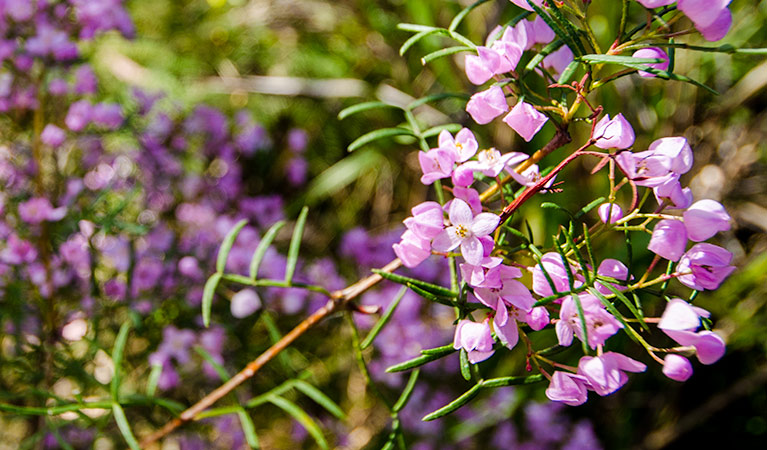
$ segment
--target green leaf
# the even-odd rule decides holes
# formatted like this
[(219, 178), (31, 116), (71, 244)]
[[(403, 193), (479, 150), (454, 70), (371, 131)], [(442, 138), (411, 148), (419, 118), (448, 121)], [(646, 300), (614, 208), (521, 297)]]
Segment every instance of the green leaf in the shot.
[(272, 225), (263, 236), (256, 249), (251, 260), (249, 274), (251, 279), (256, 280), (260, 265), (269, 247), (270, 246), (279, 230), (285, 225), (285, 221), (281, 220)]
[[(450, 298), (436, 295), (417, 286), (410, 284), (407, 285), (413, 292), (426, 299), (430, 301), (448, 306), (455, 307), (459, 307), (458, 303)], [(465, 307), (468, 305), (460, 305)], [(472, 304), (478, 306), (480, 305)]]
[(244, 434), (247, 442), (250, 448), (256, 449), (260, 448), (258, 437), (255, 430), (255, 426), (251, 418), (245, 409), (241, 408), (237, 413)]
[(503, 377), (484, 380), (481, 382), (483, 388), (492, 388), (516, 385), (534, 384), (546, 380), (542, 374), (536, 374), (538, 375), (522, 376), (517, 376)]
[(350, 144), (347, 149), (351, 152), (356, 150), (368, 144), (377, 140), (389, 137), (404, 135), (416, 137), (412, 131), (405, 128), (397, 127), (395, 128), (385, 128), (372, 131), (361, 136)]
[(121, 381), (121, 367), (124, 354), (124, 351), (127, 341), (128, 334), (132, 325), (130, 319), (122, 324), (115, 341), (112, 353), (112, 359), (114, 367), (114, 374), (111, 381), (110, 393), (112, 398), (115, 402), (119, 402), (119, 389)]
[(364, 150), (356, 152), (349, 156), (342, 159), (326, 169), (313, 180), (306, 189), (305, 203), (310, 205), (324, 198), (335, 194), (350, 184), (357, 179), (367, 170), (387, 163), (385, 159), (376, 151), (370, 150)]
[(440, 28), (429, 26), (417, 24), (404, 23), (400, 23), (397, 25), (397, 29), (412, 32), (419, 32), (433, 30), (441, 30)]
[(407, 39), (404, 44), (400, 47), (399, 52), (400, 56), (402, 56), (414, 45), (419, 41), (424, 38), (428, 36), (441, 33), (445, 33), (445, 30), (441, 29), (429, 29), (431, 30), (421, 31)]
[(132, 432), (124, 412), (120, 404), (115, 402), (112, 405), (113, 414), (119, 430), (129, 447), (133, 450), (141, 450), (138, 442)]
[(202, 313), (204, 326), (207, 328), (210, 323), (211, 311), (213, 298), (218, 285), (223, 275), (222, 273), (214, 273), (206, 282), (204, 288), (202, 302)]
[(463, 378), (467, 381), (471, 381), (471, 369), (467, 351), (465, 349), (461, 348), (459, 352), (460, 372)]
[(372, 272), (377, 274), (386, 279), (402, 285), (411, 285), (419, 288), (432, 294), (445, 297), (456, 298), (458, 294), (449, 289), (433, 284), (425, 282), (420, 280), (399, 275), (383, 271), (379, 269), (373, 269)]
[(421, 63), (424, 65), (434, 60), (447, 56), (463, 52), (470, 51), (476, 51), (472, 48), (467, 46), (452, 46), (450, 47), (444, 48), (427, 54), (421, 58)]
[(364, 350), (372, 344), (374, 340), (391, 318), (396, 308), (407, 291), (407, 286), (403, 286), (385, 312), (372, 328), (360, 345), (360, 349)]
[(547, 3), (555, 19), (561, 24), (562, 24), (571, 41), (576, 45), (578, 52), (573, 49), (573, 53), (577, 55), (587, 53), (580, 39), (578, 30), (576, 30), (572, 23), (561, 11), (555, 2), (551, 2)]
[(152, 364), (147, 385), (147, 395), (151, 397), (155, 395), (156, 390), (159, 379), (162, 373), (163, 368), (162, 364)]
[(580, 64), (578, 61), (571, 61), (568, 65), (563, 71), (558, 80), (558, 84), (566, 85), (571, 81), (577, 70)]
[(540, 206), (541, 208), (546, 209), (551, 209), (559, 211), (564, 213), (570, 217), (572, 218), (573, 214), (567, 209), (555, 203), (549, 202), (543, 202)]
[[(589, 288), (589, 292), (600, 300), (609, 312), (622, 324), (624, 328), (629, 328), (630, 326), (624, 319), (622, 315), (618, 312), (614, 305), (603, 295), (595, 288)], [(635, 337), (633, 333), (627, 332), (625, 333), (635, 342), (640, 345), (643, 344)]]
[(451, 344), (450, 346), (441, 347), (442, 351), (436, 354), (437, 349), (432, 349), (435, 353), (426, 354), (398, 364), (391, 366), (386, 369), (387, 373), (399, 372), (409, 370), (439, 359), (455, 352), (456, 351)]
[(621, 65), (630, 64), (649, 64), (666, 62), (665, 60), (660, 58), (637, 58), (629, 56), (595, 54), (594, 54), (587, 54), (574, 59), (590, 64), (617, 64)]
[(392, 412), (396, 413), (400, 411), (407, 403), (413, 391), (420, 373), (420, 369), (415, 369), (417, 370), (412, 371), (407, 383), (405, 387), (400, 396), (392, 408)]
[(584, 311), (579, 297), (577, 293), (570, 294), (576, 305), (578, 311), (579, 319), (583, 334), (583, 338), (581, 340), (582, 347), (584, 355), (588, 355), (589, 344), (588, 343), (588, 331)]
[(605, 197), (600, 197), (585, 206), (575, 213), (574, 217), (577, 219), (581, 217), (591, 211), (591, 210), (605, 202)]
[(421, 354), (426, 355), (435, 355), (439, 354), (444, 355), (449, 354), (455, 351), (452, 343), (444, 346), (429, 349), (425, 349), (421, 350)]
[(295, 225), (288, 252), (285, 273), (285, 283), (290, 284), (294, 275), (298, 259), (298, 255), (308, 214), (308, 207), (304, 206), (301, 211)]
[(422, 138), (428, 138), (439, 135), (443, 130), (447, 130), (454, 134), (461, 130), (464, 127), (460, 124), (453, 123), (449, 124), (439, 125), (428, 129), (422, 132)]
[(564, 46), (564, 41), (560, 39), (557, 39), (552, 42), (548, 44), (539, 52), (531, 59), (525, 67), (525, 71), (529, 71), (533, 70), (542, 62), (545, 57), (559, 49), (563, 44)]
[(397, 106), (379, 101), (370, 101), (356, 104), (343, 109), (339, 112), (337, 116), (340, 121), (350, 116), (363, 112), (375, 109), (392, 108), (401, 109)]
[(311, 417), (297, 405), (284, 398), (277, 395), (269, 395), (268, 401), (286, 412), (290, 415), (304, 427), (314, 439), (318, 446), (323, 449), (329, 449), (329, 445), (325, 438), (321, 429)]
[(559, 38), (568, 46), (575, 56), (583, 55), (583, 53), (580, 46), (576, 45), (569, 33), (563, 29), (561, 27), (558, 23), (541, 8), (533, 3), (529, 0), (527, 0), (529, 5), (554, 32), (558, 38)]
[(441, 408), (429, 414), (422, 418), (423, 421), (430, 421), (444, 416), (453, 412), (466, 404), (476, 396), (483, 387), (481, 382), (476, 384), (462, 395), (452, 402)]
[(310, 398), (340, 420), (346, 420), (346, 415), (339, 405), (336, 403), (325, 394), (314, 386), (302, 380), (298, 379), (294, 383), (294, 387)]
[(640, 325), (646, 332), (650, 333), (651, 331), (644, 319), (644, 317), (641, 313), (631, 301), (621, 292), (614, 286), (610, 283), (602, 283), (602, 285), (609, 289), (629, 310), (632, 314), (638, 321)]
[(448, 28), (449, 31), (455, 31), (460, 24), (467, 15), (474, 9), (482, 4), (490, 0), (478, 0), (465, 8), (456, 15), (451, 22)]
[(415, 100), (406, 106), (406, 110), (412, 110), (416, 108), (425, 104), (430, 103), (437, 101), (451, 98), (458, 99), (466, 101), (471, 97), (467, 94), (463, 93), (439, 93), (435, 94), (429, 95)]
[(248, 222), (246, 219), (242, 219), (231, 229), (225, 237), (218, 252), (216, 267), (217, 272), (224, 273), (229, 253), (237, 237), (242, 229)]

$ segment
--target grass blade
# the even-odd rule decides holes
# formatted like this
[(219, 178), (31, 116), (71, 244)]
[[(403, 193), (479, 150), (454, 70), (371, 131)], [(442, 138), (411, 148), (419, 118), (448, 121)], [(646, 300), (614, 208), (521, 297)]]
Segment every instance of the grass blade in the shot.
[(255, 426), (247, 411), (243, 408), (237, 412), (246, 441), (250, 448), (256, 449), (260, 448), (258, 437), (255, 430)]
[(132, 432), (124, 412), (120, 404), (115, 402), (112, 405), (113, 414), (119, 430), (129, 447), (133, 450), (141, 450), (138, 442)]
[(116, 402), (119, 402), (119, 390), (122, 372), (121, 367), (128, 335), (131, 327), (131, 322), (128, 320), (122, 324), (115, 341), (112, 353), (112, 359), (114, 367), (114, 374), (111, 381), (110, 391), (112, 399)]
[(209, 352), (201, 346), (195, 344), (194, 348), (195, 352), (199, 354), (205, 361), (211, 365), (216, 373), (222, 381), (229, 381), (230, 377), (225, 368), (221, 364), (217, 362)]
[(147, 386), (146, 392), (147, 396), (153, 397), (155, 394), (158, 382), (162, 372), (163, 367), (162, 364), (153, 364), (150, 373), (148, 381)]
[(272, 225), (263, 236), (257, 247), (250, 264), (249, 274), (251, 279), (255, 280), (261, 263), (269, 247), (270, 246), (279, 230), (285, 225), (285, 221), (279, 221)]
[(396, 413), (400, 411), (407, 403), (413, 391), (420, 373), (420, 369), (417, 369), (412, 372), (404, 389), (397, 401), (392, 408), (392, 412)]
[(538, 375), (502, 377), (484, 380), (481, 382), (483, 388), (492, 388), (516, 385), (534, 384), (546, 380), (542, 374), (536, 374)]
[(447, 288), (415, 279), (387, 272), (382, 271), (378, 269), (371, 270), (385, 279), (404, 285), (410, 285), (415, 286), (435, 295), (454, 298), (458, 296), (458, 294)]
[(403, 286), (395, 298), (380, 319), (375, 324), (360, 345), (360, 349), (364, 350), (372, 344), (374, 340), (391, 318), (396, 308), (407, 291), (407, 286)]
[(285, 274), (285, 283), (290, 284), (294, 275), (298, 259), (298, 255), (308, 214), (308, 207), (304, 206), (301, 211), (295, 225), (288, 251)]
[(448, 31), (452, 32), (456, 30), (465, 17), (475, 8), (490, 0), (478, 0), (465, 8), (456, 15), (451, 22), (448, 28)]
[(202, 307), (203, 324), (207, 328), (210, 323), (211, 311), (213, 298), (218, 285), (223, 275), (222, 273), (214, 273), (206, 282), (203, 290)]
[[(457, 350), (451, 345), (435, 349), (431, 349), (435, 352), (420, 356), (404, 362), (387, 368), (385, 372), (391, 373), (404, 371), (419, 367), (432, 361), (434, 361), (453, 353)], [(436, 351), (440, 349), (444, 349), (437, 353)]]
[(444, 416), (453, 412), (466, 404), (476, 396), (483, 387), (481, 382), (474, 385), (474, 386), (452, 402), (437, 410), (427, 415), (422, 418), (423, 421), (430, 421)]
[(268, 401), (281, 409), (290, 415), (304, 427), (312, 436), (319, 447), (326, 450), (330, 448), (324, 436), (322, 431), (313, 419), (297, 405), (284, 398), (277, 395), (272, 395), (268, 397)]
[(223, 273), (225, 270), (227, 259), (233, 245), (242, 228), (247, 224), (247, 219), (242, 219), (228, 232), (223, 241), (219, 250), (217, 259), (216, 268), (217, 272)]
[(405, 135), (413, 137), (416, 137), (412, 131), (408, 129), (400, 127), (393, 128), (385, 128), (372, 131), (361, 136), (352, 142), (347, 148), (350, 153), (370, 143), (383, 138)]
[(350, 116), (363, 112), (376, 109), (390, 108), (394, 108), (399, 109), (397, 106), (379, 101), (370, 101), (356, 104), (343, 109), (339, 112), (337, 116), (340, 121)]
[(467, 46), (452, 46), (435, 51), (427, 54), (421, 58), (421, 63), (424, 65), (434, 60), (447, 56), (463, 52), (470, 51), (476, 51), (472, 48)]
[(346, 420), (346, 415), (339, 405), (316, 387), (302, 380), (298, 379), (294, 383), (294, 387), (310, 398), (340, 420)]

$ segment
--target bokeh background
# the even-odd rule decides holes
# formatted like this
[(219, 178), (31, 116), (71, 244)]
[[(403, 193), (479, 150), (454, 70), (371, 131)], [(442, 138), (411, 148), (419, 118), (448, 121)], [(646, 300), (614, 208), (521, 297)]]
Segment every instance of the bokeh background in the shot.
[[(105, 214), (125, 197), (135, 205), (117, 213), (122, 222), (144, 224), (146, 236), (127, 240), (140, 246), (160, 223), (181, 241), (194, 230), (199, 252), (177, 247), (152, 257), (175, 284), (163, 287), (158, 280), (123, 302), (111, 300), (106, 287), (112, 271), (96, 274), (105, 293), (93, 301), (108, 303), (89, 324), (85, 341), (58, 340), (54, 390), (60, 398), (104, 395), (104, 383), (95, 373), (94, 362), (109, 353), (120, 324), (129, 319), (136, 325), (127, 346), (124, 379), (126, 392), (143, 392), (151, 370), (151, 355), (168, 342), (178, 342), (172, 369), (179, 378), (161, 381), (158, 395), (187, 407), (219, 384), (215, 375), (205, 374), (203, 357), (191, 350), (193, 341), (215, 354), (231, 374), (243, 367), (323, 300), (291, 290), (269, 289), (259, 292), (263, 305), (259, 313), (240, 319), (231, 318), (225, 293), (214, 303), (214, 332), (205, 332), (199, 321), (199, 291), (205, 279), (187, 280), (166, 268), (193, 254), (206, 278), (212, 272), (216, 246), (235, 218), (246, 217), (256, 225), (237, 244), (251, 253), (260, 234), (280, 217), (292, 222), (304, 204), (310, 207), (299, 272), (331, 289), (342, 287), (394, 257), (390, 247), (402, 231), (400, 223), (412, 206), (434, 195), (421, 184), (415, 142), (403, 138), (379, 140), (350, 154), (346, 146), (369, 130), (400, 125), (405, 119), (395, 110), (374, 110), (339, 121), (337, 112), (360, 101), (377, 100), (402, 105), (425, 95), (443, 92), (475, 92), (463, 73), (460, 55), (421, 65), (420, 56), (448, 45), (442, 37), (426, 38), (401, 57), (398, 51), (410, 34), (395, 28), (399, 22), (444, 26), (469, 2), (436, 0), (128, 0), (125, 5), (136, 27), (133, 40), (108, 32), (81, 48), (99, 80), (98, 97), (122, 104), (137, 104), (136, 88), (149, 95), (163, 94), (158, 107), (180, 123), (198, 122), (204, 136), (188, 145), (190, 156), (178, 157), (181, 173), (165, 181), (176, 194), (194, 178), (236, 186), (200, 189), (193, 201), (179, 197), (152, 221), (141, 215), (146, 209), (123, 192), (95, 207)], [(421, 423), (421, 416), (447, 403), (469, 387), (458, 372), (457, 354), (426, 369), (401, 419), (409, 448), (710, 448), (717, 444), (762, 449), (767, 441), (767, 135), (767, 63), (763, 56), (676, 51), (676, 71), (714, 87), (718, 96), (688, 84), (625, 76), (591, 99), (613, 115), (621, 111), (636, 128), (638, 149), (663, 136), (685, 135), (695, 151), (695, 168), (683, 178), (697, 197), (722, 201), (734, 219), (732, 230), (718, 235), (718, 243), (734, 253), (738, 269), (719, 290), (697, 296), (698, 305), (710, 310), (728, 345), (727, 355), (714, 366), (695, 366), (696, 374), (684, 385), (667, 379), (653, 365), (616, 394), (573, 408), (549, 403), (538, 385), (485, 392), (467, 407), (437, 422)], [(341, 421), (295, 388), (282, 394), (303, 409), (331, 447), (377, 449), (385, 442), (391, 419), (361, 375), (350, 343), (352, 330), (339, 314), (312, 330), (222, 404), (241, 404), (294, 378), (309, 381), (341, 406), (347, 417)], [(407, 376), (385, 374), (385, 367), (417, 355), (419, 350), (452, 342), (452, 311), (407, 293), (390, 324), (365, 355), (381, 395), (394, 402)], [(0, 411), (0, 448), (122, 448), (125, 444), (108, 416), (31, 418)], [(0, 303), (6, 333), (0, 359), (0, 399), (6, 403), (37, 405), (44, 381), (24, 374), (31, 369), (17, 324), (30, 314), (10, 282)], [(471, 126), (484, 146), (532, 153), (554, 134), (549, 128), (526, 144), (503, 124), (473, 126), (460, 100), (448, 99), (415, 110), (425, 126), (453, 122)], [(263, 448), (317, 448), (317, 441), (304, 424), (270, 403), (248, 409)], [(186, 425), (165, 442), (162, 448), (242, 448), (245, 444), (238, 416), (231, 414)], [(722, 42), (738, 47), (767, 47), (767, 2), (733, 0), (734, 28)], [(211, 143), (206, 125), (224, 120), (234, 130), (258, 126), (258, 151), (238, 155), (236, 172), (221, 167), (220, 147), (238, 136)], [(580, 207), (605, 191), (607, 179), (586, 176), (593, 161), (569, 168), (560, 178), (567, 181), (553, 201)], [(459, 30), (479, 43), (494, 26), (519, 12), (507, 2), (499, 0), (475, 9)], [(125, 410), (136, 435), (146, 435), (172, 417), (161, 406), (138, 402)], [(596, 0), (590, 5), (596, 37), (607, 45), (615, 33), (620, 3)], [(564, 218), (539, 207), (548, 197), (528, 203), (521, 213), (542, 243)], [(212, 212), (229, 220), (199, 219), (207, 213), (183, 205), (207, 205), (206, 194), (222, 196), (218, 190), (237, 190), (235, 200)], [(501, 376), (523, 371), (523, 354), (512, 354), (483, 364), (483, 372)], [(363, 297), (362, 303), (386, 306), (396, 297), (399, 287), (385, 284)], [(24, 123), (24, 117), (8, 115), (2, 119), (4, 147)], [(446, 266), (431, 260), (416, 275), (443, 283)], [(59, 311), (62, 326), (81, 307), (71, 298)], [(278, 234), (273, 248), (284, 253), (290, 239), (290, 226)], [(120, 152), (123, 145), (133, 145), (130, 136), (116, 136), (105, 151)], [(158, 158), (153, 182), (160, 187), (166, 162)], [(358, 315), (355, 319), (363, 335), (374, 319)], [(565, 154), (560, 149), (543, 162), (554, 163)], [(150, 170), (137, 155), (134, 171)], [(285, 264), (276, 251), (266, 263)], [(585, 138), (585, 128), (574, 134), (574, 143)], [(157, 121), (149, 115), (135, 120)]]

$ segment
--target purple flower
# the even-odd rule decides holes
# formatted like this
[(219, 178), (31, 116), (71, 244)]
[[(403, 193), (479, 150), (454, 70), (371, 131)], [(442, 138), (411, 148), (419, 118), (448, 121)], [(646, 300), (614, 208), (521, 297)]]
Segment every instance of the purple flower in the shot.
[(653, 192), (659, 204), (665, 204), (667, 208), (674, 209), (683, 209), (688, 207), (692, 204), (693, 196), (690, 188), (682, 188), (679, 182), (678, 174), (669, 178), (660, 185), (653, 187)]
[(306, 131), (302, 129), (294, 128), (288, 132), (287, 140), (288, 146), (292, 151), (297, 153), (301, 153), (305, 151), (309, 141), (309, 137)]
[(618, 115), (611, 119), (609, 115), (605, 115), (596, 125), (594, 131), (595, 146), (604, 149), (616, 148), (619, 149), (625, 149), (631, 147), (635, 140), (635, 135), (633, 129), (626, 119), (621, 114)]
[(38, 224), (44, 221), (56, 221), (62, 219), (67, 209), (58, 208), (54, 209), (49, 200), (43, 197), (35, 197), (19, 204), (18, 209), (20, 218), (25, 222), (32, 224)]
[(733, 21), (732, 15), (729, 9), (724, 9), (710, 25), (706, 26), (695, 26), (706, 40), (712, 42), (717, 41), (725, 37), (732, 25)]
[(66, 132), (57, 126), (52, 124), (47, 124), (43, 130), (40, 136), (41, 141), (45, 144), (51, 147), (58, 147), (62, 145), (66, 139)]
[(621, 207), (616, 204), (612, 203), (603, 203), (598, 209), (598, 214), (600, 218), (603, 223), (615, 223), (623, 217), (623, 212)]
[(479, 238), (488, 235), (494, 231), (500, 221), (500, 217), (491, 213), (481, 213), (475, 216), (467, 203), (459, 199), (454, 199), (451, 203), (449, 211), (451, 226), (444, 230), (434, 239), (433, 246), (435, 250), (445, 252), (450, 251), (460, 246), (462, 255), (467, 262), (475, 265), (479, 264), (483, 257), (483, 248)]
[[(528, 4), (527, 0), (508, 0), (512, 3), (519, 7), (528, 11), (533, 11), (533, 8)], [(541, 7), (543, 3), (543, 0), (534, 0), (530, 1), (537, 6)]]
[(571, 406), (577, 406), (586, 402), (587, 398), (587, 386), (588, 382), (585, 377), (566, 372), (556, 371), (553, 375), (549, 386), (546, 390), (546, 395), (550, 400), (564, 403)]
[(478, 124), (487, 124), (500, 115), (509, 110), (509, 107), (501, 87), (497, 86), (492, 86), (488, 89), (477, 93), (472, 96), (466, 106), (466, 110)]
[(238, 318), (243, 318), (252, 314), (261, 308), (261, 301), (257, 293), (251, 289), (243, 289), (234, 295), (231, 300), (230, 308), (233, 317)]
[(678, 8), (683, 12), (692, 20), (696, 27), (704, 36), (707, 40), (712, 41), (721, 39), (727, 32), (732, 23), (732, 19), (731, 14), (727, 8), (731, 0), (678, 0)]
[(689, 239), (696, 242), (704, 241), (716, 234), (717, 232), (729, 230), (731, 218), (722, 205), (716, 201), (707, 199), (698, 201), (691, 206), (683, 213), (684, 223)]
[(695, 332), (700, 323), (699, 317), (708, 317), (708, 312), (700, 308), (694, 307), (682, 299), (674, 299), (669, 302), (657, 327), (680, 344), (684, 346), (691, 346), (695, 348), (697, 357), (702, 364), (710, 365), (720, 359), (725, 351), (725, 344), (722, 338), (715, 333), (710, 331)]
[(538, 132), (548, 120), (545, 115), (537, 110), (531, 105), (525, 102), (518, 102), (504, 118), (504, 122), (520, 135), (528, 143)]
[(646, 8), (656, 8), (661, 6), (665, 6), (669, 5), (673, 3), (678, 0), (636, 0)]
[(597, 357), (585, 356), (580, 359), (578, 367), (578, 374), (586, 378), (588, 381), (590, 389), (594, 390), (599, 396), (605, 396), (614, 393), (624, 385), (628, 381), (628, 377), (623, 371), (634, 372), (644, 372), (646, 369), (646, 365), (622, 354), (614, 352), (607, 352)]
[(688, 359), (679, 355), (669, 353), (664, 359), (663, 369), (662, 371), (664, 375), (673, 380), (683, 382), (690, 378), (693, 372), (692, 365)]
[[(541, 258), (541, 263), (533, 268), (532, 284), (532, 288), (535, 293), (543, 297), (554, 295), (552, 287), (541, 268), (541, 264), (550, 277), (557, 292), (565, 292), (570, 290), (569, 282), (567, 272), (562, 262), (562, 258), (558, 253), (552, 252), (548, 252)], [(583, 277), (576, 273), (576, 268), (571, 265), (570, 269), (575, 276), (574, 287), (580, 287), (583, 283)]]
[(457, 325), (454, 338), (454, 349), (463, 349), (467, 351), (469, 361), (474, 364), (485, 360), (494, 354), (493, 346), (494, 342), (488, 320), (479, 323), (473, 322), (469, 320), (461, 320)]
[(92, 104), (85, 100), (81, 100), (71, 104), (65, 119), (65, 123), (69, 129), (76, 132), (81, 131), (87, 126), (91, 119)]
[(186, 364), (190, 359), (189, 351), (196, 339), (194, 332), (190, 330), (181, 330), (170, 324), (163, 329), (163, 341), (158, 349), (158, 353), (165, 356), (167, 359), (174, 358), (180, 364)]
[[(527, 287), (516, 279), (522, 275), (519, 269), (503, 265), (498, 265), (488, 270), (486, 278), (496, 280), (489, 287), (477, 287), (473, 290), (476, 296), (483, 304), (495, 310), (502, 318), (508, 314), (505, 311), (507, 305), (515, 307), (525, 312), (531, 311), (535, 301)], [(505, 324), (505, 319), (501, 321)]]
[(123, 121), (123, 116), (121, 108), (118, 104), (108, 103), (98, 103), (92, 107), (90, 118), (92, 122), (108, 129), (113, 130), (119, 128)]
[(75, 70), (74, 75), (75, 84), (74, 87), (74, 92), (79, 95), (95, 94), (97, 90), (98, 84), (96, 76), (91, 67), (87, 64), (79, 67)]
[[(669, 57), (663, 50), (657, 47), (647, 47), (649, 48), (644, 48), (637, 51), (632, 55), (633, 58), (662, 59), (664, 62), (645, 64), (648, 66), (660, 70), (666, 71), (669, 66)], [(657, 76), (649, 72), (639, 70), (639, 75), (646, 78)]]
[(730, 275), (735, 269), (735, 266), (730, 265), (733, 254), (723, 248), (707, 243), (700, 243), (695, 245), (691, 248), (682, 256), (676, 269), (681, 274), (677, 278), (681, 283), (693, 289), (700, 290), (710, 290), (717, 289), (724, 279)]
[(647, 249), (662, 257), (671, 261), (678, 261), (684, 252), (687, 241), (687, 234), (685, 226), (681, 221), (670, 219), (665, 219), (660, 221), (655, 226)]

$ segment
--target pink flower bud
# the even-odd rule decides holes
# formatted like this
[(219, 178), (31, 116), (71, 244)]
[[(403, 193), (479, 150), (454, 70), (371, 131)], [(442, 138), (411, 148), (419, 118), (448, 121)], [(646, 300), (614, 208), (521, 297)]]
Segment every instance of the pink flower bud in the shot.
[(463, 349), (467, 351), (469, 361), (475, 364), (487, 359), (494, 353), (493, 346), (494, 342), (488, 320), (479, 323), (473, 322), (469, 320), (461, 320), (457, 325), (454, 338), (454, 349)]
[(699, 360), (702, 364), (707, 365), (713, 364), (723, 356), (725, 352), (725, 344), (722, 338), (712, 331), (701, 331), (698, 335), (698, 340), (695, 344), (696, 353)]
[(531, 105), (525, 102), (518, 102), (504, 119), (504, 122), (517, 132), (526, 142), (529, 142), (538, 132), (548, 120), (546, 116), (537, 110)]
[(705, 241), (720, 231), (725, 231), (730, 229), (730, 224), (731, 218), (722, 205), (716, 201), (707, 199), (698, 201), (691, 206), (683, 213), (684, 223), (690, 240), (697, 242)]
[(663, 370), (662, 371), (664, 375), (673, 380), (683, 382), (690, 378), (693, 372), (692, 365), (688, 359), (682, 356), (675, 354), (667, 354), (664, 360)]
[(466, 106), (466, 110), (478, 124), (487, 124), (503, 113), (509, 110), (504, 93), (499, 86), (493, 86), (488, 89), (477, 93), (472, 96)]
[(587, 389), (586, 387), (588, 383), (584, 377), (566, 372), (556, 371), (553, 375), (549, 386), (546, 390), (546, 395), (550, 400), (564, 403), (571, 406), (577, 406), (586, 402), (587, 398)]
[(652, 236), (647, 249), (670, 261), (678, 261), (684, 252), (687, 241), (687, 233), (683, 222), (676, 220), (666, 219), (658, 222), (653, 230)]
[[(644, 48), (637, 51), (631, 56), (635, 58), (660, 59), (664, 60), (663, 62), (646, 64), (648, 66), (660, 70), (666, 71), (669, 66), (669, 57), (662, 49), (655, 47), (651, 47), (647, 48)], [(639, 75), (647, 78), (657, 76), (652, 73), (640, 70)]]
[(603, 203), (598, 209), (598, 214), (600, 218), (603, 223), (615, 223), (623, 217), (623, 212), (620, 206), (616, 204), (612, 203)]
[(611, 119), (609, 115), (605, 115), (597, 124), (594, 130), (595, 146), (604, 149), (616, 148), (619, 149), (625, 149), (631, 147), (635, 140), (635, 135), (633, 129), (626, 119), (621, 114), (618, 115)]
[(409, 268), (414, 268), (427, 259), (431, 254), (431, 249), (429, 240), (423, 239), (419, 237), (409, 229), (403, 234), (400, 242), (393, 245), (393, 249), (398, 258), (402, 261), (405, 266)]
[(430, 240), (437, 236), (444, 228), (444, 217), (442, 208), (440, 204), (436, 202), (429, 201), (420, 204), (413, 207), (411, 211), (414, 217), (405, 218), (404, 225), (420, 238), (426, 240)]

